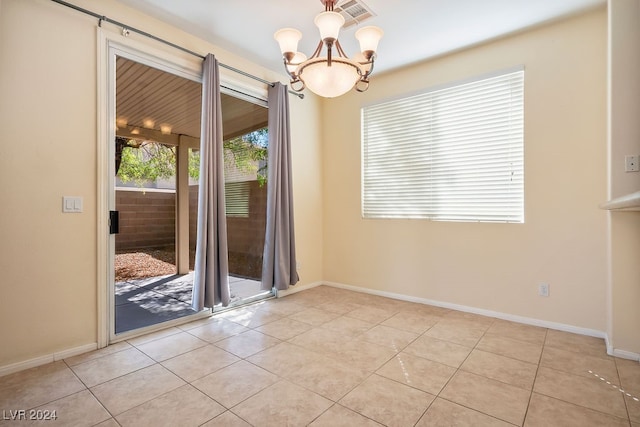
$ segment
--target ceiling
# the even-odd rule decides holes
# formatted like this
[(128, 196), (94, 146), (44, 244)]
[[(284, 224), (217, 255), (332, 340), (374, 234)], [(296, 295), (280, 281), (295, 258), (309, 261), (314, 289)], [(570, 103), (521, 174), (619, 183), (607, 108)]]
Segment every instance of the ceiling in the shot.
[[(362, 0), (376, 15), (360, 25), (377, 25), (386, 32), (378, 48), (377, 72), (386, 71), (431, 58), (607, 4), (605, 0), (404, 0), (400, 1)], [(320, 39), (313, 21), (315, 15), (325, 9), (319, 0), (235, 0), (231, 1), (193, 0), (119, 0), (123, 3), (225, 49), (239, 54), (266, 68), (284, 72), (278, 46), (272, 36), (281, 27), (295, 27), (303, 32), (299, 50), (310, 55)], [(347, 54), (352, 55), (359, 49), (354, 37), (357, 25), (341, 30), (340, 42)], [(349, 0), (338, 1), (338, 6), (347, 4)]]
[[(116, 135), (137, 139), (145, 139), (176, 145), (180, 142), (179, 135), (189, 136), (196, 139), (200, 138), (201, 108), (201, 84), (176, 75), (129, 60), (118, 56), (116, 63)], [(268, 110), (263, 106), (223, 93), (221, 97), (224, 140), (241, 135), (266, 126), (268, 118)]]

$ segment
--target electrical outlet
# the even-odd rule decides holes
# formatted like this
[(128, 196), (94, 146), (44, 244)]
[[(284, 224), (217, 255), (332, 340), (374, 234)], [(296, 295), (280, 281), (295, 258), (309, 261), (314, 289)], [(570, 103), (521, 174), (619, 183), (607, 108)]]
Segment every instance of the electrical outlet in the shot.
[(626, 156), (625, 157), (625, 172), (636, 172), (640, 171), (639, 156), (637, 155), (628, 155)]
[(548, 297), (549, 295), (549, 284), (544, 283), (540, 283), (538, 286), (538, 292), (539, 296)]

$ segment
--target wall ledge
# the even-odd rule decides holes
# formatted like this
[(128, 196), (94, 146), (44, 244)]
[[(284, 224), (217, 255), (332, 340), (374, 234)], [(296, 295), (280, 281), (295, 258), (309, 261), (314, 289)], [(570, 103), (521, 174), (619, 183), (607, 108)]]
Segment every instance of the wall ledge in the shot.
[(610, 200), (600, 205), (601, 209), (616, 211), (640, 211), (640, 191), (621, 196)]

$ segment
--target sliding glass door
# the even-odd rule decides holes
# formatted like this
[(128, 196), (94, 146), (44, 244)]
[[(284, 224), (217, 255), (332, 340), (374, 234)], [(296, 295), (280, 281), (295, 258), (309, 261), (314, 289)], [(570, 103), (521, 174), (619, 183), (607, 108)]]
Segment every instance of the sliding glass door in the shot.
[[(110, 240), (109, 258), (111, 267), (110, 286), (111, 340), (151, 330), (162, 324), (183, 322), (203, 313), (196, 313), (191, 307), (197, 224), (201, 106), (202, 87), (198, 77), (175, 71), (170, 65), (128, 52), (115, 52), (111, 58), (114, 85), (111, 95), (114, 134), (109, 138), (110, 166), (109, 178)], [(266, 217), (266, 175), (268, 134), (267, 123), (267, 106), (265, 100), (223, 86), (221, 95), (224, 139), (226, 209), (228, 236), (231, 307), (273, 295), (260, 289)], [(223, 307), (209, 307), (208, 312)]]
[(194, 218), (189, 215), (191, 185), (193, 149), (199, 146), (201, 99), (201, 83), (122, 56), (115, 58), (115, 122), (114, 159), (115, 175), (113, 188), (118, 226), (114, 239), (114, 321), (115, 335), (196, 314), (191, 307), (191, 294), (193, 282), (192, 268), (189, 264), (189, 230), (195, 229)]

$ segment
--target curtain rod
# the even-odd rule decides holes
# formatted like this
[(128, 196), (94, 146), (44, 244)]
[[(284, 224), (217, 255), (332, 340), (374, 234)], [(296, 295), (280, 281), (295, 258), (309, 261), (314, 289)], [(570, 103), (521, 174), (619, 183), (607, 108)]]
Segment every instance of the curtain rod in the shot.
[[(102, 21), (110, 23), (154, 40), (204, 60), (205, 56), (161, 38), (146, 32), (94, 12), (80, 7), (62, 0), (50, 0), (56, 3), (70, 8), (99, 19), (99, 26), (101, 26)], [(273, 87), (274, 83), (268, 81), (236, 68), (219, 62), (219, 66)], [(304, 94), (289, 90), (289, 93), (297, 96), (301, 99), (304, 99)]]

